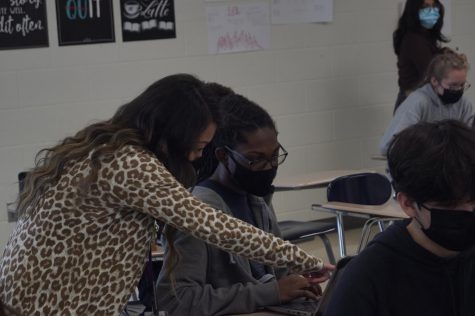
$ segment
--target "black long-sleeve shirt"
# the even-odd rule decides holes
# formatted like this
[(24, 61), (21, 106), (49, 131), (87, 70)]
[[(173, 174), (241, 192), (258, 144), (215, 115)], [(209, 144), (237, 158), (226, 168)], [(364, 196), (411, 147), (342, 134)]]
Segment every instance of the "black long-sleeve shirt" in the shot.
[(438, 53), (439, 49), (436, 42), (431, 38), (429, 31), (423, 31), (419, 32), (411, 32), (406, 34), (402, 40), (397, 64), (399, 77), (398, 82), (401, 91), (414, 90), (419, 86), (423, 79), (427, 68), (432, 58)]

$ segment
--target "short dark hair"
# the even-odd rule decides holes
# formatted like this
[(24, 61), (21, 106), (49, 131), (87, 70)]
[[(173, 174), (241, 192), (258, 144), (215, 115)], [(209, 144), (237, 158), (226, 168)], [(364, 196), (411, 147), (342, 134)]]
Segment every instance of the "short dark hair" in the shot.
[(443, 205), (454, 205), (464, 201), (475, 201), (475, 131), (461, 122), (454, 120), (445, 120), (431, 123), (422, 122), (409, 127), (395, 136), (389, 145), (387, 153), (388, 165), (396, 192), (403, 192), (416, 202), (423, 203), (430, 201), (439, 203)]

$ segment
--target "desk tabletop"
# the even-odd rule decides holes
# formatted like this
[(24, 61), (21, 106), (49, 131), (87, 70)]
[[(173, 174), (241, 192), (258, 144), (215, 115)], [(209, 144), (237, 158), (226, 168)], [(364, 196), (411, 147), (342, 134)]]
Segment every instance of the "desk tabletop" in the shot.
[(408, 215), (404, 213), (404, 212), (399, 205), (392, 197), (389, 201), (382, 205), (366, 205), (356, 204), (337, 202), (329, 202), (319, 205), (313, 205), (319, 208), (324, 209), (335, 211), (342, 211), (350, 213), (354, 213), (384, 217), (404, 218), (408, 218)]
[(375, 173), (378, 170), (358, 169), (352, 170), (333, 170), (323, 171), (306, 174), (287, 177), (280, 177), (278, 176), (274, 182), (275, 190), (276, 192), (280, 191), (299, 190), (307, 189), (324, 188), (332, 181), (337, 178), (343, 176), (354, 174), (367, 172), (371, 172)]
[(373, 160), (386, 161), (387, 161), (387, 157), (384, 155), (374, 155), (370, 158)]

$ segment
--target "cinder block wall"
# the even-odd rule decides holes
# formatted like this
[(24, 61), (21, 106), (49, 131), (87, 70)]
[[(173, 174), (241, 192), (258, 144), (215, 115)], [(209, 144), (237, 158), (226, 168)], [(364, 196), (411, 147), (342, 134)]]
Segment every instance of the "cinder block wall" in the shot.
[[(398, 0), (334, 0), (335, 11), (333, 24), (272, 25), (271, 50), (215, 56), (207, 54), (207, 36), (204, 0), (175, 0), (177, 29), (177, 39), (122, 43), (121, 39), (119, 6), (115, 3), (116, 43), (78, 46), (58, 47), (57, 38), (55, 5), (53, 0), (47, 0), (50, 48), (0, 51), (0, 249), (4, 247), (12, 228), (7, 222), (6, 203), (15, 200), (17, 192), (16, 176), (18, 172), (32, 166), (35, 153), (41, 148), (51, 145), (89, 123), (110, 117), (118, 106), (135, 96), (152, 82), (166, 75), (179, 72), (193, 73), (205, 80), (222, 82), (254, 100), (270, 111), (278, 125), (281, 143), (290, 153), (288, 160), (279, 170), (281, 176), (291, 175), (329, 169), (383, 167), (369, 158), (377, 152), (377, 144), (390, 118), (397, 92), (395, 58), (392, 49), (391, 36), (398, 16)], [(475, 59), (475, 4), (474, 0), (453, 0), (452, 47), (458, 46), (471, 60)], [(310, 212), (310, 204), (324, 199), (324, 190), (309, 190), (300, 192), (280, 193), (275, 196), (275, 206), (279, 218), (315, 219), (321, 215)], [(253, 2), (234, 0), (208, 4)], [(475, 88), (467, 92), (474, 101)]]

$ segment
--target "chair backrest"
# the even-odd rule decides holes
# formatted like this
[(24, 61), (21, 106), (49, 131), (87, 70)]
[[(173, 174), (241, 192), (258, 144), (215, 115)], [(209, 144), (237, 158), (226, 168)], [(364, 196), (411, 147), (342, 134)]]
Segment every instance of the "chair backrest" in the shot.
[(328, 201), (343, 202), (348, 203), (370, 205), (381, 205), (388, 201), (392, 193), (390, 181), (384, 176), (378, 173), (360, 173), (351, 175), (340, 177), (332, 181), (327, 188), (327, 197)]
[(26, 177), (28, 173), (29, 172), (21, 171), (23, 172), (19, 172), (17, 176), (19, 183), (19, 193), (22, 193), (24, 186), (24, 182)]

